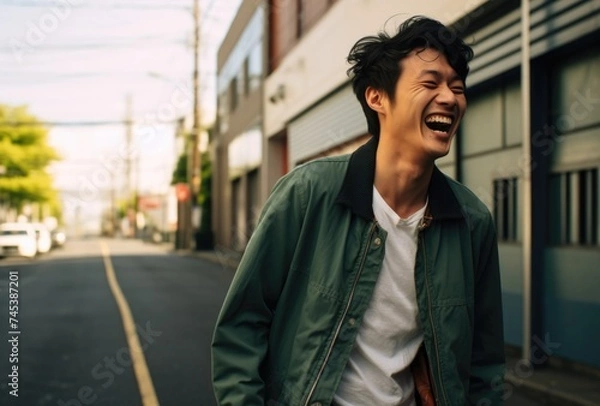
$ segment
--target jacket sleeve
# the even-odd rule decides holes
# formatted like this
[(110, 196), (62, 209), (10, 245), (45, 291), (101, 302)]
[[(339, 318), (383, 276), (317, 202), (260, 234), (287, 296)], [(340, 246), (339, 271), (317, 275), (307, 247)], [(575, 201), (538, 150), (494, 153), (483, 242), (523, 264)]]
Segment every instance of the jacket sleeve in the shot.
[(269, 331), (273, 314), (290, 266), (303, 222), (307, 199), (305, 186), (301, 177), (292, 172), (278, 182), (274, 188), (262, 211), (257, 227), (250, 240), (231, 284), (218, 318), (212, 341), (212, 376), (214, 392), (219, 406), (264, 406), (265, 384), (266, 377), (261, 375), (261, 368), (268, 350)]
[(503, 386), (505, 366), (502, 299), (497, 240), (495, 228), (492, 218), (487, 214), (475, 278), (474, 329), (471, 369), (469, 401), (471, 405), (503, 405)]

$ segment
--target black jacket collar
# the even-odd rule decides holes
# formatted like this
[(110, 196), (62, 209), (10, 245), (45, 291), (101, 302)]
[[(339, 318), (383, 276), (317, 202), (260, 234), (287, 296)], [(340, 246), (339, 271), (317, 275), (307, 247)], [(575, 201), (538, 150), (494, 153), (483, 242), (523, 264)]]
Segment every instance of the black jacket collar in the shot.
[[(356, 214), (368, 220), (372, 220), (374, 216), (372, 205), (373, 190), (376, 156), (378, 141), (377, 137), (372, 137), (367, 143), (359, 148), (351, 155), (348, 167), (341, 190), (337, 198), (337, 202), (347, 206)], [(429, 199), (429, 214), (436, 220), (462, 218), (461, 208), (445, 176), (438, 168), (434, 167), (428, 193)]]

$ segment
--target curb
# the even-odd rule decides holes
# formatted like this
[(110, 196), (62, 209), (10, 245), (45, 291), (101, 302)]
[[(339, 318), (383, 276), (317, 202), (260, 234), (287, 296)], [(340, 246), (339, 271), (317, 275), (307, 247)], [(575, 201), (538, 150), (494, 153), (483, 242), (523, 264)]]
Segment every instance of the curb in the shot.
[(190, 255), (201, 259), (209, 261), (215, 264), (220, 265), (227, 268), (233, 272), (235, 272), (239, 264), (239, 260), (230, 257), (226, 254), (220, 254), (214, 251), (196, 251), (190, 253)]
[(211, 250), (202, 251), (188, 250), (172, 250), (172, 252), (177, 255), (183, 255), (200, 259), (208, 261), (216, 265), (218, 265), (231, 271), (231, 272), (235, 272), (239, 264), (239, 258), (237, 258), (237, 255), (225, 252), (221, 253), (217, 251)]
[(545, 384), (526, 379), (521, 378), (512, 373), (508, 372), (505, 377), (505, 381), (513, 385), (515, 389), (524, 392), (537, 399), (541, 398), (550, 405), (563, 406), (598, 406), (598, 403), (594, 402), (561, 390), (555, 389)]

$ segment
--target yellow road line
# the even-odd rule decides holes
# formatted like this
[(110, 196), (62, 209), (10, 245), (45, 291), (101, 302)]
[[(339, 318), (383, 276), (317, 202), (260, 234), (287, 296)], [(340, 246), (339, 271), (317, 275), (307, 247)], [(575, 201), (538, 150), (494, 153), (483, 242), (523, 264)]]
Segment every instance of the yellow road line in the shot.
[(117, 303), (122, 319), (131, 357), (132, 363), (140, 392), (143, 406), (159, 406), (159, 404), (155, 391), (151, 377), (136, 330), (136, 327), (128, 304), (118, 283), (110, 257), (109, 249), (106, 243), (102, 240), (101, 247), (107, 277), (109, 285)]

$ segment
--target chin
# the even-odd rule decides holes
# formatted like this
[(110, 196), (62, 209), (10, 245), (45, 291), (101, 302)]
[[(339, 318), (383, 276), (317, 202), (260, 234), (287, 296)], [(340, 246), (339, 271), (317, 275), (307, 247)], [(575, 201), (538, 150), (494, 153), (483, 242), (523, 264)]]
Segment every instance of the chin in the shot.
[(430, 153), (431, 161), (434, 162), (439, 159), (444, 157), (444, 156), (448, 155), (448, 152), (445, 152), (441, 153)]
[(440, 144), (442, 143), (435, 143), (439, 145), (434, 145), (429, 148), (428, 152), (432, 159), (435, 160), (439, 158), (441, 158), (449, 154), (451, 145), (450, 141), (441, 145)]

